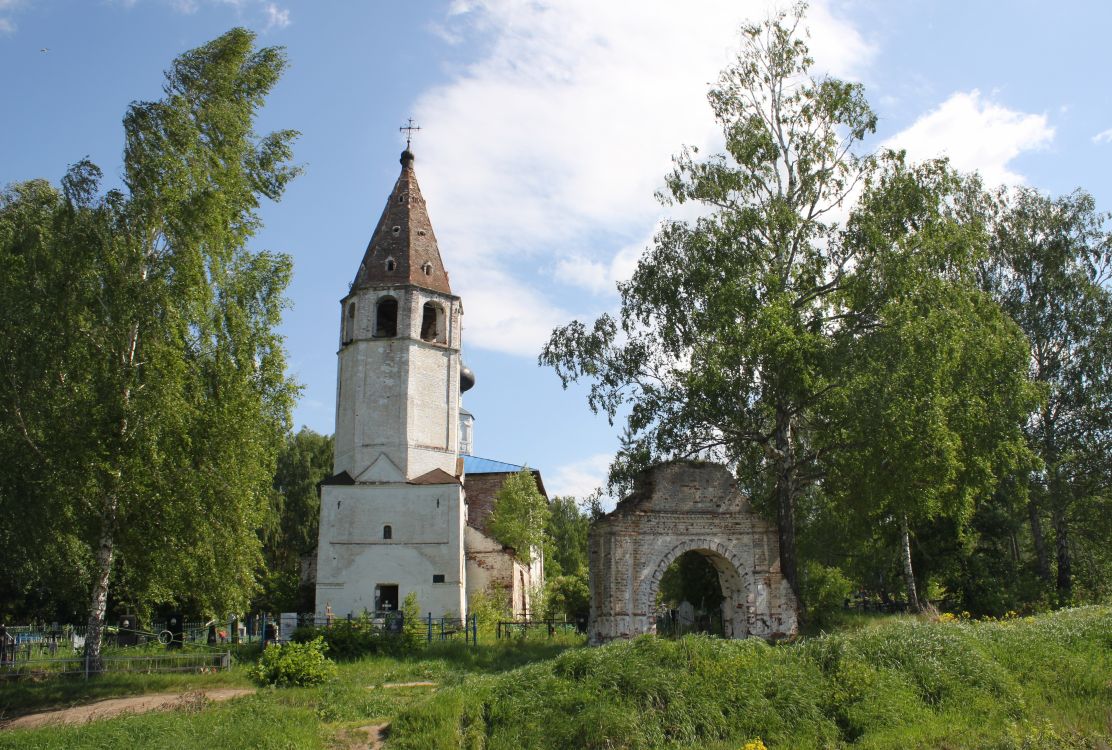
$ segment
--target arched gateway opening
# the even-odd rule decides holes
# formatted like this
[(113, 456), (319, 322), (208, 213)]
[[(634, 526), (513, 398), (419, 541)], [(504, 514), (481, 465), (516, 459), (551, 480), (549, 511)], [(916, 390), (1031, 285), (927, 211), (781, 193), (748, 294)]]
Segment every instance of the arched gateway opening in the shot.
[(729, 598), (726, 593), (737, 573), (726, 559), (707, 550), (690, 550), (679, 555), (669, 564), (660, 577), (654, 601), (656, 614), (656, 634), (663, 636), (680, 636), (692, 633), (701, 633), (723, 637), (727, 636)]
[(662, 581), (667, 591), (669, 570), (677, 561), (690, 560), (711, 564), (716, 574), (721, 597), (718, 608), (721, 635), (730, 638), (744, 638), (751, 635), (777, 639), (797, 632), (797, 607), (794, 594), (780, 573), (776, 527), (754, 513), (724, 466), (678, 460), (655, 467), (642, 474), (632, 494), (619, 502), (617, 508), (594, 523), (588, 536), (591, 592), (589, 635), (592, 643), (658, 632), (662, 614)]

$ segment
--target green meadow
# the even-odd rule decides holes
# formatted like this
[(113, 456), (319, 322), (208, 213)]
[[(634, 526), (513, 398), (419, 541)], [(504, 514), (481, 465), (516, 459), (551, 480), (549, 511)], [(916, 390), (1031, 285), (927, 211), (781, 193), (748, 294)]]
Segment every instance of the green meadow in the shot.
[[(647, 637), (591, 649), (576, 641), (529, 640), (482, 645), (442, 644), (407, 657), (371, 656), (341, 663), (335, 680), (313, 688), (260, 689), (256, 694), (222, 703), (184, 701), (179, 709), (98, 721), (79, 726), (0, 732), (0, 748), (196, 747), (319, 748), (367, 747), (366, 726), (390, 722), (386, 748), (500, 750), (514, 748), (776, 748), (1112, 748), (1112, 606), (1091, 606), (1035, 616), (986, 621), (900, 617), (857, 618), (832, 632), (781, 645), (690, 636), (675, 640)], [(113, 694), (247, 685), (245, 664), (223, 674), (167, 678), (119, 678), (54, 686), (17, 684), (0, 686), (0, 706), (26, 714), (35, 705), (72, 704)], [(434, 686), (392, 687), (405, 682), (432, 682)]]

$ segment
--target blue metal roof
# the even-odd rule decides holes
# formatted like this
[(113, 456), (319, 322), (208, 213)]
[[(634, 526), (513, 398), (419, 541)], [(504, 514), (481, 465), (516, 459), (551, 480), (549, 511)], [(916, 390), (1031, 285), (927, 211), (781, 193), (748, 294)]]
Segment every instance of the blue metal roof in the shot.
[(464, 467), (465, 474), (509, 473), (515, 473), (521, 471), (524, 467), (522, 466), (469, 455), (463, 455)]

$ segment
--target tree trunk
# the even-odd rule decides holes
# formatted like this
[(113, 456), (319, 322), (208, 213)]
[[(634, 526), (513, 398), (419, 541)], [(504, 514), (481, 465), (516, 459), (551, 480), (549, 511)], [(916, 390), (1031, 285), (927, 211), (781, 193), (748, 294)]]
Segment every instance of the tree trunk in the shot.
[(901, 519), (901, 559), (907, 592), (908, 605), (910, 610), (917, 613), (921, 610), (917, 594), (917, 589), (912, 564), (907, 514), (902, 514)]
[(1064, 509), (1056, 508), (1052, 515), (1056, 539), (1057, 567), (1057, 575), (1056, 586), (1059, 605), (1064, 606), (1070, 603), (1072, 598), (1072, 572), (1071, 555), (1069, 544), (1068, 524)]
[[(777, 511), (779, 554), (781, 572), (789, 584), (798, 601), (802, 606), (802, 600), (798, 577), (798, 568), (796, 550), (796, 534), (794, 512), (794, 502), (796, 494), (795, 479), (794, 450), (792, 443), (790, 417), (781, 411), (777, 417), (777, 427), (773, 438), (774, 442), (776, 469), (775, 495)], [(801, 605), (798, 611), (802, 619), (803, 609)]]
[(100, 671), (102, 664), (101, 656), (109, 581), (114, 555), (114, 539), (118, 502), (114, 493), (108, 500), (101, 520), (102, 524), (96, 561), (96, 572), (92, 591), (85, 643), (86, 662), (87, 670)]
[(1028, 500), (1028, 510), (1032, 537), (1036, 555), (1037, 571), (1041, 579), (1047, 584), (1051, 584), (1051, 576), (1045, 540), (1041, 526), (1040, 510), (1036, 501), (1033, 497)]

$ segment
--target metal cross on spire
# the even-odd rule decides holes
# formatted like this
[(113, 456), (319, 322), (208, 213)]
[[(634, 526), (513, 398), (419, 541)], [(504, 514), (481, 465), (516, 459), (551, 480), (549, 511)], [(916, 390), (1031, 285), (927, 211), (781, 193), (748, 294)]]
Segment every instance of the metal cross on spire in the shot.
[(412, 135), (414, 131), (418, 131), (422, 128), (415, 124), (412, 118), (408, 118), (408, 121), (406, 125), (399, 128), (399, 132), (405, 132), (407, 140), (406, 146), (406, 150), (410, 149)]

